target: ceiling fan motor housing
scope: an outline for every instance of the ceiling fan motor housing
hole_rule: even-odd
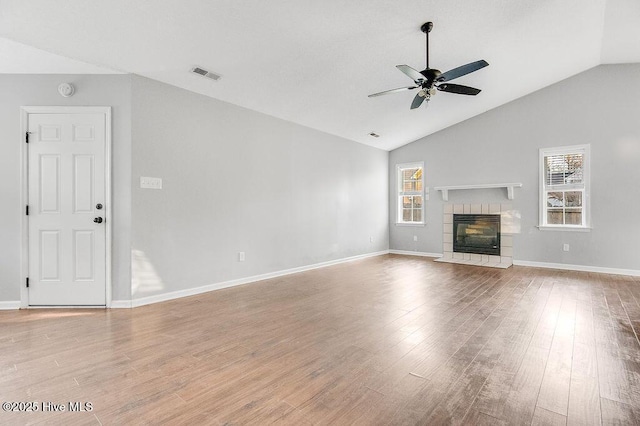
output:
[[[441,74],[441,71],[434,69],[427,68],[419,73],[421,74],[426,78],[426,82],[427,86],[431,86],[437,79]]]

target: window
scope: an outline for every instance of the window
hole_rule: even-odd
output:
[[[397,166],[398,200],[397,224],[424,224],[424,207],[423,203],[424,199],[423,180],[423,163],[413,163],[409,164],[401,164]]]
[[[574,146],[545,149],[540,149],[540,170],[541,182],[540,205],[540,227],[550,229],[569,229],[588,228],[589,176],[589,145]]]

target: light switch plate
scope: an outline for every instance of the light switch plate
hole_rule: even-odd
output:
[[[161,178],[149,177],[140,177],[140,188],[149,189],[162,189],[162,180]]]

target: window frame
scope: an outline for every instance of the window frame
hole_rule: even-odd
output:
[[[409,226],[424,226],[425,222],[425,203],[426,199],[425,194],[424,167],[424,162],[413,162],[407,163],[396,164],[396,225]],[[403,208],[402,197],[407,196],[422,196],[422,201],[420,209],[421,215],[421,221],[403,221],[403,216],[402,212]],[[403,183],[402,171],[406,169],[410,169],[412,168],[421,168],[422,170],[421,179],[420,177],[422,189],[421,191],[403,191],[402,185]]]
[[[590,199],[590,144],[545,148],[539,149],[539,222],[538,229],[543,230],[570,231],[577,231],[588,232],[591,230]],[[566,224],[551,224],[547,223],[547,192],[582,192],[582,223],[578,225]],[[583,154],[583,164],[582,168],[583,182],[580,184],[563,184],[547,186],[546,182],[545,163],[545,158],[549,156],[558,155],[569,155],[572,154]]]

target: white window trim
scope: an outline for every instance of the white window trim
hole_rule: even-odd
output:
[[[538,229],[544,231],[560,231],[591,232],[591,221],[590,178],[590,144],[577,145],[539,149],[539,222]],[[584,191],[583,200],[583,221],[584,225],[550,225],[546,223],[546,195],[544,161],[545,156],[572,153],[580,153],[584,154],[583,167]]]
[[[573,232],[589,232],[594,228],[589,227],[570,225],[538,225],[537,228],[542,231],[552,231]]]
[[[396,226],[425,226],[425,204],[424,167],[424,162],[413,162],[409,163],[396,164],[396,197],[395,195],[396,203]],[[402,205],[400,202],[401,184],[402,180],[401,175],[401,169],[413,168],[418,167],[422,168],[422,174],[421,178],[423,191],[412,193],[411,195],[422,195],[422,204],[421,213],[422,221],[418,222],[405,222],[401,220],[402,214],[401,215]]]

